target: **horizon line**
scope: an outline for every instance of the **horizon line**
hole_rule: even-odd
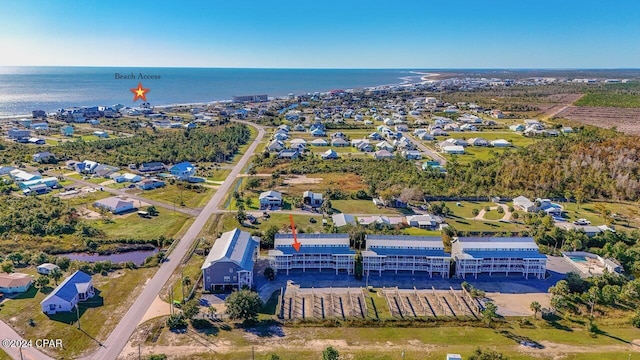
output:
[[[63,68],[139,68],[162,69],[226,69],[249,70],[428,70],[445,71],[468,70],[540,70],[551,71],[584,70],[635,70],[640,71],[640,67],[542,67],[453,67],[449,68],[439,67],[430,68],[424,67],[323,67],[235,67],[213,66],[143,66],[133,65],[129,66],[125,65],[0,65],[0,68],[35,68],[40,67]]]

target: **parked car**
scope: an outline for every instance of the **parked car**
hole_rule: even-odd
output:
[[[310,223],[315,223],[318,221],[314,218],[311,218],[309,219]]]

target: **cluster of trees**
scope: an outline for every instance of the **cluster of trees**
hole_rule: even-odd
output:
[[[400,196],[403,190],[406,197],[416,197],[422,193],[435,196],[490,196],[494,195],[515,196],[523,194],[532,197],[545,197],[573,199],[579,203],[587,199],[598,198],[621,200],[640,200],[640,179],[637,175],[640,171],[640,145],[635,138],[600,129],[585,128],[574,136],[543,139],[527,147],[498,154],[487,160],[474,160],[467,164],[460,164],[455,157],[447,163],[448,174],[443,174],[436,170],[421,170],[412,162],[397,158],[384,163],[385,171],[380,171],[380,161],[370,158],[357,158],[345,157],[329,162],[313,157],[288,163],[287,168],[279,168],[279,174],[352,173],[362,176],[370,195],[387,195]],[[274,159],[259,159],[255,165],[271,168],[282,161]]]
[[[622,305],[626,305],[635,308],[640,300],[640,279],[631,280],[624,276],[616,273],[606,273],[586,279],[582,279],[577,273],[569,273],[564,280],[560,280],[553,286],[549,288],[549,292],[552,294],[551,305],[557,309],[579,314],[586,310],[591,318],[592,318],[597,305],[609,306]]]
[[[55,148],[49,149],[59,158],[85,158],[104,163],[120,166],[126,166],[132,163],[138,164],[143,162],[158,161],[169,163],[177,163],[183,161],[208,162],[223,162],[233,156],[243,144],[247,143],[250,137],[250,130],[246,125],[238,124],[233,124],[224,126],[208,127],[200,127],[195,129],[182,131],[166,131],[155,133],[142,133],[133,137],[110,139],[87,142],[80,140],[65,142]]]
[[[0,196],[0,234],[13,233],[18,233],[38,236],[71,234],[79,230],[80,217],[76,210],[72,208],[68,208],[59,198],[53,197],[31,197],[21,198],[5,195]]]

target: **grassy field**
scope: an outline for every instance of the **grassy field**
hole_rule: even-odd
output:
[[[413,227],[403,228],[402,232],[407,235],[418,236],[441,236],[441,231],[439,230],[431,230],[421,229]]]
[[[109,180],[101,177],[90,177],[83,175],[75,173],[67,176],[66,177],[71,179],[82,180],[93,183],[94,184],[99,184]]]
[[[76,313],[63,313],[49,317],[42,312],[39,303],[44,299],[45,295],[33,287],[27,292],[14,299],[10,299],[3,302],[0,308],[0,319],[10,324],[21,332],[26,339],[48,338],[63,339],[63,349],[55,349],[54,358],[79,358],[83,352],[89,349],[93,351],[98,348],[98,341],[104,341],[109,333],[114,327],[142,289],[141,285],[155,272],[156,268],[132,270],[119,270],[107,276],[97,275],[93,276],[94,285],[98,292],[95,297],[88,301],[80,303],[80,318],[82,331],[77,330]],[[19,271],[35,274],[35,268],[28,268]],[[28,319],[34,319],[36,326],[28,326]]]
[[[145,191],[138,195],[151,199],[160,201],[178,206],[183,202],[186,207],[193,208],[202,208],[214,194],[215,190],[203,187],[199,192],[192,190],[186,190],[188,189],[181,190],[181,188],[176,185],[168,184],[164,187]]]
[[[110,238],[156,238],[161,236],[172,237],[178,233],[184,226],[188,227],[193,222],[193,218],[187,215],[160,208],[158,216],[147,218],[140,217],[136,213],[132,213],[122,216],[118,216],[113,218],[107,223],[101,220],[93,222],[93,226],[105,232],[106,236]]]
[[[269,359],[270,354],[277,354],[283,359],[318,359],[326,346],[332,345],[340,352],[341,358],[356,359],[399,359],[404,352],[405,359],[444,359],[447,353],[459,353],[466,359],[479,347],[486,350],[494,350],[502,353],[509,359],[523,360],[532,358],[551,359],[555,358],[588,360],[595,359],[628,359],[629,353],[636,353],[626,344],[637,336],[637,330],[625,325],[613,327],[602,327],[603,333],[594,338],[589,336],[582,327],[577,327],[569,322],[561,321],[557,329],[543,321],[535,320],[535,329],[522,329],[513,321],[497,329],[481,327],[445,325],[439,327],[417,328],[384,327],[374,328],[352,327],[307,327],[299,326],[282,328],[285,337],[269,336],[261,337],[251,336],[242,329],[236,329],[216,332],[209,340],[228,345],[216,354],[216,359],[229,359],[250,358],[253,350],[257,359]],[[517,337],[524,337],[550,346],[543,349],[525,348],[518,343]],[[182,340],[177,340],[175,335],[164,331],[156,344],[164,346],[180,341],[181,345],[189,345]],[[184,359],[206,359],[194,354],[185,355]],[[378,303],[378,297],[374,295],[374,302]]]
[[[91,192],[80,195],[70,198],[66,199],[62,199],[62,201],[70,206],[75,206],[84,205],[89,206],[98,200],[106,198],[113,195],[109,193],[104,191],[97,191]]]

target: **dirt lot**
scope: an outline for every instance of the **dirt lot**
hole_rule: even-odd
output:
[[[604,128],[616,127],[620,131],[627,134],[640,135],[640,109],[624,108],[596,107],[581,107],[571,106],[566,109],[556,116],[583,124],[596,126]]]
[[[544,308],[550,308],[550,294],[548,293],[509,294],[505,293],[486,293],[485,296],[498,306],[498,314],[505,316],[531,316],[532,312],[530,309],[530,305],[533,301],[537,301]]]

